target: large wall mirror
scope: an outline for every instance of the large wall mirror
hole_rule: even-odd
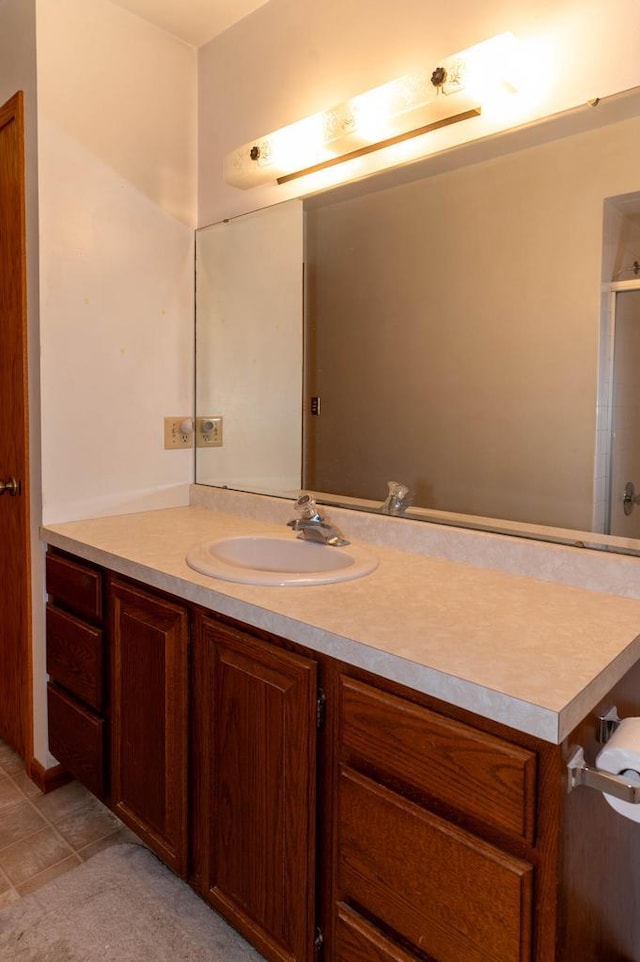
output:
[[[196,241],[197,418],[222,418],[221,444],[202,443],[196,454],[196,482],[292,497],[302,489],[317,492],[322,500],[373,511],[385,500],[388,480],[403,481],[413,493],[408,516],[640,553],[640,512],[627,485],[640,489],[640,93],[637,89],[605,102],[384,174],[198,230]]]

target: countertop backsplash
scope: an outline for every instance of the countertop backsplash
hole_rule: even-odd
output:
[[[640,599],[640,558],[632,556],[508,535],[353,510],[328,505],[323,511],[340,526],[349,539],[474,565],[620,596]],[[190,490],[190,504],[228,513],[284,525],[294,516],[293,500],[194,484]]]

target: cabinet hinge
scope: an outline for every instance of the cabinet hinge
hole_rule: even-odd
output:
[[[317,695],[316,716],[317,728],[320,729],[324,727],[326,719],[326,697],[325,692],[320,688]]]
[[[323,951],[324,939],[322,931],[320,927],[316,927],[315,931],[314,942],[314,953],[316,961],[320,959]]]

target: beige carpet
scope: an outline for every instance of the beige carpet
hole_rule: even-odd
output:
[[[175,876],[146,849],[137,845],[125,844],[111,847],[32,894],[0,911],[0,959],[4,962],[258,962],[263,958],[242,939],[185,884]]]

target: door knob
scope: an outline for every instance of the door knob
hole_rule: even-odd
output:
[[[18,496],[21,492],[21,483],[11,476],[10,478],[0,481],[0,496],[6,493],[12,496]]]

